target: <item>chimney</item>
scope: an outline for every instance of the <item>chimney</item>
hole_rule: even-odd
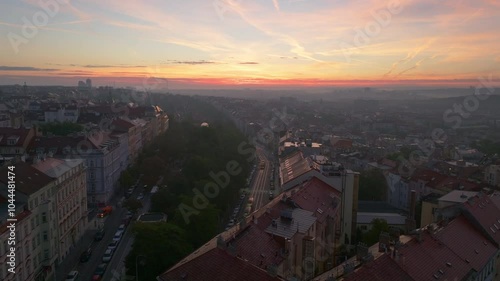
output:
[[[415,190],[411,190],[410,199],[410,212],[406,220],[406,227],[408,233],[416,228],[415,214],[416,202],[416,192]]]

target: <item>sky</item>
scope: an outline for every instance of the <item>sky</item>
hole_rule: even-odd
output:
[[[77,85],[78,81],[91,78],[94,85],[134,86],[148,88],[209,88],[302,86],[306,87],[331,86],[396,86],[400,85],[469,87],[485,80],[500,86],[500,1],[494,0],[349,0],[105,0],[3,0],[0,6],[0,84],[57,85]]]

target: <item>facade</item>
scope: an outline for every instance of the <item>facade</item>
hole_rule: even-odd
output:
[[[9,244],[10,230],[6,227],[10,224],[5,220],[8,218],[7,209],[6,198],[0,196],[0,209],[1,207],[0,216],[1,223],[0,228],[0,280],[10,281],[27,280],[25,281],[37,280],[44,280],[44,267],[40,265],[41,258],[39,251],[35,254],[31,254],[32,248],[32,241],[35,239],[32,233],[34,232],[30,227],[31,212],[29,210],[21,209],[17,210],[16,213],[15,219],[17,219],[16,226],[16,245]],[[8,270],[9,267],[7,263],[10,259],[9,256],[11,247],[15,247],[16,263],[16,267],[15,274],[10,273]],[[37,276],[37,272],[43,273]]]
[[[55,189],[55,194],[52,200],[56,201],[55,208],[56,223],[55,228],[58,232],[56,241],[54,242],[57,246],[57,250],[58,262],[62,261],[83,235],[87,227],[87,205],[86,182],[86,168],[82,159],[68,159],[64,160],[52,158],[48,158],[33,165],[34,168],[54,179]]]
[[[114,137],[109,133],[101,132],[92,138],[84,136],[72,137],[46,137],[36,138],[31,153],[36,159],[43,159],[49,157],[55,157],[63,159],[85,159],[86,170],[88,199],[89,206],[93,208],[103,206],[107,203],[114,193],[121,173],[127,166],[123,153],[127,145],[120,146],[119,139]]]
[[[112,127],[113,131],[123,133],[127,133],[128,135],[129,161],[133,162],[136,160],[142,146],[142,132],[141,128],[126,120],[119,118],[112,121]]]
[[[387,202],[393,206],[397,208],[405,210],[409,210],[409,186],[408,181],[396,173],[388,172],[386,176],[387,188]]]
[[[0,263],[0,272],[6,277],[0,280],[36,280],[34,281],[46,280],[51,273],[57,258],[58,243],[57,220],[57,203],[55,200],[55,180],[36,169],[29,164],[21,162],[15,165],[14,171],[16,175],[16,206],[21,222],[16,224],[16,257],[17,263],[15,276],[6,274],[7,265],[3,262]],[[0,259],[5,261],[7,249],[7,236],[3,228],[1,236],[0,234],[3,255]],[[7,199],[7,181],[5,177],[0,180],[0,196]],[[2,173],[7,175],[7,168],[3,168]],[[5,222],[2,218],[2,226]]]
[[[499,187],[500,185],[500,165],[491,165],[487,167],[486,168],[484,172],[484,181],[489,184],[493,186]]]
[[[79,115],[79,109],[75,106],[56,105],[58,106],[52,106],[48,108],[44,111],[45,122],[68,122],[75,123],[78,121]]]

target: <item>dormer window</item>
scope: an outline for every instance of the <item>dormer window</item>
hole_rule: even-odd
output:
[[[11,136],[7,138],[7,145],[16,145],[19,139],[19,136]]]

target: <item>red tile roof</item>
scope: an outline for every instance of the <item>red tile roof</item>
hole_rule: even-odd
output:
[[[124,130],[128,131],[131,128],[135,126],[134,124],[128,121],[124,120],[120,118],[113,120],[112,125],[115,128],[113,129]]]
[[[480,193],[476,196],[471,198],[466,202],[464,204],[466,215],[472,216],[488,235],[498,244],[500,244],[500,209],[492,200],[489,196]]]
[[[333,148],[337,148],[342,149],[352,148],[353,141],[350,139],[332,139],[331,143],[332,143]]]
[[[449,248],[464,260],[469,260],[471,267],[479,272],[486,266],[491,258],[494,257],[497,250],[496,246],[491,243],[488,238],[484,236],[462,215],[460,215],[444,227],[436,232],[435,236]],[[464,241],[468,241],[465,244]]]
[[[0,146],[18,146],[16,147],[23,146],[23,145],[31,129],[19,128],[1,127],[0,130]],[[15,143],[13,144],[9,144],[8,140],[11,139],[15,141]]]
[[[235,238],[228,241],[228,242],[236,246],[238,256],[259,267],[263,268],[267,266],[280,264],[283,260],[280,254],[281,247],[277,241],[273,239],[273,237],[261,229],[251,223],[246,229],[239,233]]]
[[[340,205],[340,192],[328,184],[317,178],[313,177],[304,184],[295,194],[291,196],[291,199],[302,209],[313,212],[315,217],[317,217],[319,222],[323,222],[328,216],[335,217]]]
[[[344,278],[345,281],[408,281],[412,281],[416,280],[409,276],[406,272],[401,269],[396,261],[387,254],[384,254],[377,259],[364,265],[357,271]]]
[[[400,249],[399,266],[415,280],[436,280],[434,275],[438,276],[438,280],[460,280],[469,274],[472,269],[470,264],[468,264],[458,255],[449,248],[426,231],[423,231],[421,235],[422,239],[420,243],[416,238],[403,245]],[[448,262],[451,266],[447,266]],[[443,273],[438,272],[441,270]]]
[[[213,280],[236,281],[272,281],[283,280],[280,278],[271,276],[265,271],[240,258],[232,256],[224,250],[217,248],[211,250],[187,263],[176,267],[171,270],[164,273],[159,276],[159,280],[168,281],[208,281]]]

